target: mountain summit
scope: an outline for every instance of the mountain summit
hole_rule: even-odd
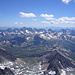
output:
[[[51,71],[55,71],[56,75],[60,75],[61,73],[61,69],[71,68],[69,67],[75,68],[75,63],[74,65],[75,62],[71,59],[68,57],[67,57],[61,53],[57,50],[53,51],[45,58],[47,59],[49,64],[47,68],[47,72]]]

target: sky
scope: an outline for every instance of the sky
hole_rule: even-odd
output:
[[[0,0],[0,27],[40,27],[38,28],[42,27],[40,28],[45,27],[75,27],[75,0]]]

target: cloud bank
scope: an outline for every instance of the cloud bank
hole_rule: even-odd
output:
[[[18,22],[13,23],[16,24],[18,24]]]
[[[64,24],[62,23],[71,24],[75,24],[75,17],[63,17],[56,19],[58,18],[54,18],[54,14],[52,17],[45,17],[46,20],[51,20],[49,21],[43,21],[40,23],[47,24]],[[43,17],[42,15],[41,17]]]
[[[69,4],[69,2],[74,1],[75,3],[75,0],[62,0],[62,2],[66,3],[64,4]]]
[[[42,14],[39,16],[46,18],[50,18],[54,17],[54,15]]]
[[[41,23],[43,23],[43,24],[75,24],[75,17],[60,17],[60,18],[55,18],[53,14],[41,14],[41,15],[39,15],[40,17],[45,18],[46,20],[48,20],[48,21],[41,21]],[[24,13],[24,12],[20,12],[20,17],[27,17],[27,18],[36,17],[36,19],[32,19],[32,20],[37,20],[37,18],[35,14],[32,13]],[[15,24],[19,24],[18,22],[15,22]],[[21,25],[22,23],[20,23]],[[49,20],[51,20],[49,21]],[[63,0],[64,1],[64,0]]]
[[[20,13],[20,17],[28,17],[26,18],[36,17],[36,15],[32,13],[28,13],[20,12],[19,15]]]
[[[62,0],[62,2],[65,2],[63,3],[67,4],[72,0]]]
[[[41,14],[40,17],[43,17],[48,20],[54,20],[54,18],[55,20],[54,15],[50,14],[52,15],[45,14]]]
[[[21,24],[22,25],[24,23],[20,22],[21,23],[16,22],[13,24],[18,25],[16,24]]]

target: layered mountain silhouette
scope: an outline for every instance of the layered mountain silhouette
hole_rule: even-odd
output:
[[[53,51],[45,58],[47,59],[49,64],[47,68],[47,71],[55,71],[57,73],[54,75],[60,75],[60,69],[65,69],[70,67],[75,68],[75,61],[74,61],[68,57],[67,57],[61,53],[57,50]]]

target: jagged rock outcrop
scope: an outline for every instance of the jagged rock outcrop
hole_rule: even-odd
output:
[[[0,69],[0,75],[14,75],[14,74],[9,68],[5,67],[4,71],[3,69]]]
[[[45,58],[49,60],[48,61],[49,64],[47,68],[47,71],[55,71],[56,73],[56,75],[60,75],[60,69],[62,69],[70,67],[75,68],[75,65],[72,63],[75,63],[74,61],[62,54],[58,51],[54,50],[56,51],[53,51],[49,54],[51,55],[49,55]]]

